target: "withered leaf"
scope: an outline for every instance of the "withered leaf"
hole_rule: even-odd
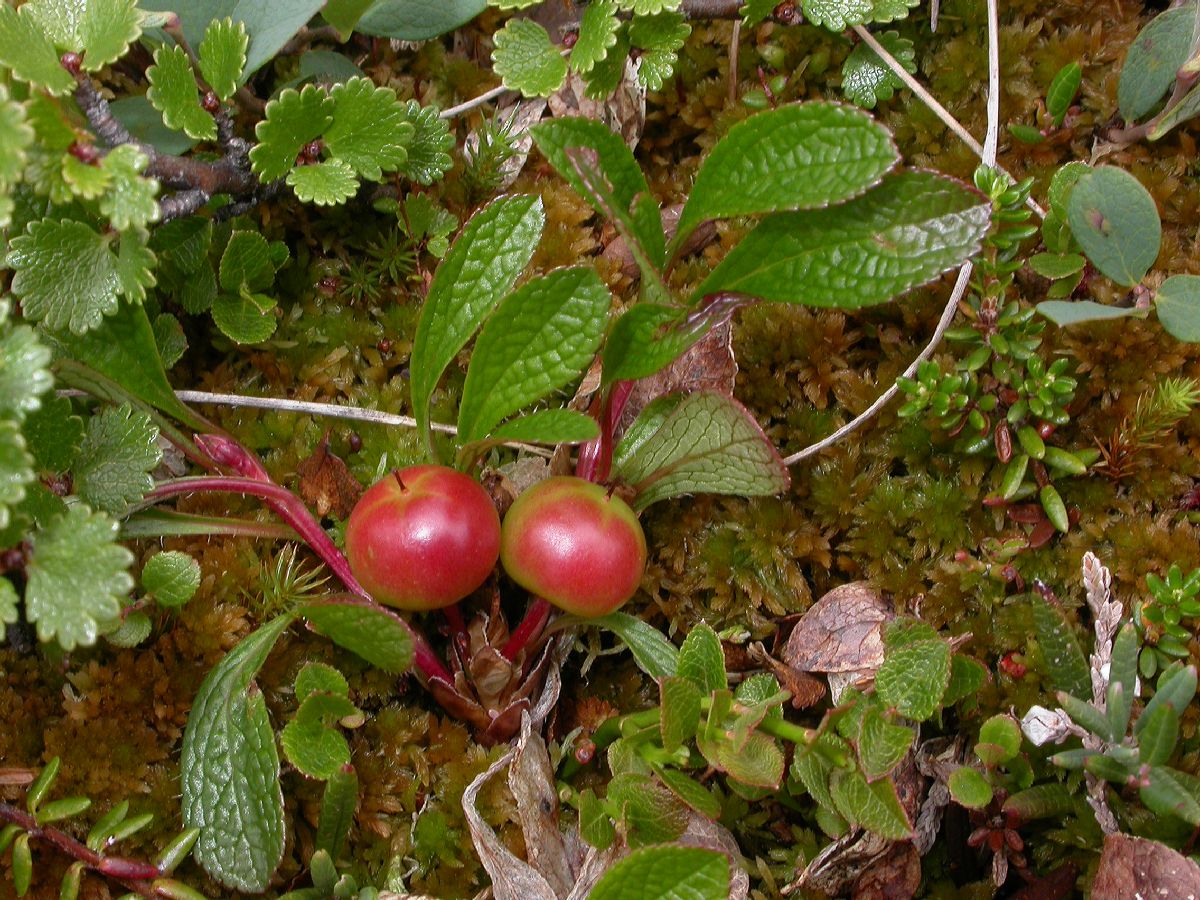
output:
[[[1092,897],[1096,900],[1132,900],[1136,897],[1168,897],[1175,898],[1200,897],[1200,865],[1161,843],[1118,833],[1106,835],[1099,865],[1092,887]]]
[[[800,671],[834,673],[872,671],[883,662],[883,625],[893,617],[891,609],[879,591],[866,582],[852,582],[829,591],[808,610],[794,628],[783,653],[784,662]]]
[[[749,653],[750,657],[754,662],[771,670],[783,688],[791,693],[791,703],[794,709],[805,709],[815,705],[824,698],[827,688],[822,680],[810,674],[803,672],[773,658],[765,649],[761,643],[750,644]]]
[[[921,865],[920,854],[910,841],[895,843],[887,853],[872,863],[859,877],[854,886],[852,896],[856,900],[907,900],[915,895],[921,881]]]
[[[586,83],[581,76],[574,72],[570,73],[562,87],[548,98],[550,113],[555,117],[567,117],[580,116],[601,121],[622,138],[631,150],[636,148],[644,126],[646,114],[646,90],[639,80],[633,63],[630,59],[626,64],[622,79],[616,90],[604,100],[594,100],[586,96]]]
[[[311,455],[296,466],[299,479],[298,490],[301,497],[310,507],[314,508],[318,517],[323,518],[332,514],[335,518],[344,519],[349,516],[363,493],[363,488],[350,472],[342,459],[328,449],[330,435],[327,431]]]

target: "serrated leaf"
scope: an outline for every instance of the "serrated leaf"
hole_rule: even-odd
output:
[[[17,78],[40,87],[57,96],[69,93],[75,89],[75,79],[60,65],[59,56],[51,39],[33,11],[33,3],[26,3],[19,10],[7,3],[0,4],[0,64],[10,69]]]
[[[372,665],[394,674],[404,673],[411,665],[414,652],[412,634],[403,619],[385,607],[358,598],[341,597],[305,604],[297,609],[297,614],[306,618],[314,629],[342,647],[354,653]]]
[[[820,25],[834,32],[840,32],[853,25],[866,23],[874,13],[874,3],[870,0],[803,0],[802,7],[806,19],[813,24]]]
[[[888,778],[868,784],[861,773],[855,772],[835,771],[830,781],[830,793],[837,811],[848,820],[884,837],[894,840],[904,840],[912,835],[912,827],[907,815],[897,796],[894,784]]]
[[[679,650],[676,673],[681,678],[689,680],[704,694],[726,689],[728,685],[723,652],[720,641],[714,630],[705,623],[701,622],[690,631]]]
[[[76,492],[91,506],[117,517],[124,515],[129,505],[138,501],[154,486],[149,474],[159,463],[163,454],[157,444],[158,430],[146,413],[134,410],[127,404],[119,407],[107,407],[89,419],[86,431],[72,470]]]
[[[107,154],[101,164],[101,168],[108,176],[108,187],[99,204],[99,211],[108,218],[112,227],[118,231],[125,231],[131,228],[140,228],[159,219],[160,211],[156,198],[160,183],[155,179],[142,177],[142,173],[148,164],[148,157],[134,146],[127,144],[115,148]]]
[[[777,453],[755,420],[741,404],[729,397],[715,392],[700,392],[686,396],[667,416],[657,430],[643,441],[635,452],[623,458],[615,468],[616,475],[639,490],[633,505],[638,511],[657,501],[689,493],[718,493],[742,496],[758,496],[779,493],[790,484],[789,475]]]
[[[568,68],[567,64],[543,27],[530,19],[515,18],[509,20],[502,29],[495,33],[492,57],[494,70],[502,79],[505,86],[526,96],[548,96],[558,89],[566,79]]]
[[[280,735],[280,743],[288,760],[305,775],[324,781],[350,763],[350,748],[344,736],[332,725],[339,719],[358,713],[357,708],[345,697],[318,693],[305,698],[293,719],[285,726]]]
[[[165,124],[170,128],[180,131],[197,140],[215,140],[217,133],[215,118],[202,108],[192,67],[185,51],[177,46],[163,46],[154,52],[154,64],[147,69],[146,76],[150,83],[146,96],[155,109],[161,113]]]
[[[383,172],[401,169],[407,159],[407,146],[414,136],[415,128],[408,120],[406,107],[397,102],[395,92],[390,88],[376,87],[369,78],[355,78],[334,86],[331,92],[333,122],[324,135],[326,149],[334,158],[349,165],[360,177],[375,181],[381,180]]]
[[[699,726],[701,709],[701,690],[688,676],[666,676],[659,680],[660,702],[660,727],[663,748],[669,752],[673,752],[695,736]]]
[[[584,76],[586,84],[585,95],[591,100],[603,100],[613,93],[620,84],[629,65],[629,55],[631,47],[628,39],[627,26],[623,26],[618,30],[616,44],[609,50],[604,59],[594,64],[593,68]]]
[[[196,560],[186,553],[179,551],[166,551],[157,553],[146,562],[141,574],[141,582],[143,590],[153,595],[155,600],[159,605],[169,607],[179,607],[188,602],[199,588],[201,580],[201,570]]]
[[[575,444],[584,443],[599,436],[599,426],[595,419],[585,414],[565,409],[546,409],[512,419],[492,430],[491,437],[499,441],[548,444]]]
[[[837,207],[771,215],[737,245],[694,293],[694,298],[721,291],[731,291],[776,301],[850,309],[882,303],[958,265],[976,253],[990,223],[991,207],[980,194],[954,180],[928,172],[912,171],[888,176],[878,187]]]
[[[648,775],[626,772],[613,776],[608,785],[607,800],[618,807],[628,829],[628,840],[631,846],[674,841],[686,830],[689,808],[670,791]]]
[[[977,810],[985,808],[993,799],[993,790],[980,772],[969,766],[961,766],[952,772],[947,781],[947,786],[954,800],[961,805],[968,808]]]
[[[1091,697],[1092,689],[1088,664],[1072,627],[1060,610],[1036,594],[1031,601],[1034,632],[1041,650],[1050,683],[1055,689],[1077,697]]]
[[[28,452],[18,424],[12,420],[0,419],[0,527],[7,527],[10,517],[10,508],[21,502],[26,496],[26,486],[35,480],[35,474],[32,468],[32,458]]]
[[[302,702],[311,694],[317,692],[345,697],[349,697],[349,686],[345,677],[335,668],[326,664],[315,662],[305,664],[295,678],[295,695],[298,702]]]
[[[1068,222],[1073,235],[1095,267],[1112,280],[1129,287],[1138,283],[1150,269],[1158,255],[1161,243],[1161,224],[1154,200],[1134,175],[1115,166],[1100,166],[1079,176],[1067,201]]]
[[[34,129],[27,123],[24,107],[19,103],[11,99],[6,85],[0,85],[0,145],[6,149],[0,156],[0,187],[17,180],[20,176],[24,167],[26,158],[25,150],[34,140]]]
[[[20,599],[14,587],[8,578],[0,577],[0,624],[12,624],[18,621],[19,617],[18,604]]]
[[[898,163],[899,155],[889,132],[867,113],[837,103],[813,102],[782,107],[758,114],[734,126],[705,158],[680,218],[674,246],[679,246],[696,225],[708,219],[823,207],[857,197],[876,184]]]
[[[212,309],[213,320],[223,334],[239,344],[255,344],[267,340],[275,331],[277,324],[275,303],[272,299],[261,294],[252,294],[244,290],[236,294],[221,293],[213,302]]]
[[[31,223],[25,233],[12,239],[7,264],[16,271],[12,283],[12,292],[22,300],[22,308],[26,317],[55,330],[69,328],[74,334],[81,334],[99,325],[103,318],[116,312],[119,295],[130,287],[129,279],[122,277],[122,269],[111,249],[111,238],[98,233],[85,223],[71,220],[42,219]]]
[[[128,648],[136,647],[148,638],[152,630],[152,623],[149,617],[143,612],[136,610],[124,616],[115,629],[104,632],[104,637],[107,642],[117,647]]]
[[[40,342],[34,330],[28,326],[18,325],[10,329],[0,339],[0,416],[18,421],[42,406],[42,397],[53,385],[53,377],[49,369],[51,351]]]
[[[889,723],[877,707],[871,707],[864,715],[860,725],[858,737],[858,756],[863,773],[870,780],[875,780],[888,774],[902,761],[912,745],[915,735],[910,728]]]
[[[97,71],[124,56],[130,44],[140,37],[143,13],[136,8],[136,0],[32,0],[27,5],[29,14],[34,17],[59,50],[67,50],[82,54],[82,67],[88,71]]]
[[[1117,96],[1121,116],[1129,123],[1149,113],[1175,82],[1178,69],[1186,62],[1191,45],[1196,11],[1189,5],[1164,11],[1152,20],[1129,46],[1120,74]]]
[[[127,549],[116,543],[117,524],[107,516],[80,504],[69,508],[64,516],[32,536],[33,554],[27,569],[28,581],[25,593],[26,614],[36,625],[40,641],[56,640],[66,650],[94,644],[100,632],[100,627],[119,615],[124,599],[134,584],[127,570],[134,557]]]
[[[70,399],[52,396],[42,399],[40,408],[27,415],[22,428],[30,451],[38,468],[53,473],[65,472],[73,461],[83,436],[84,427],[82,418],[73,414]]]
[[[612,0],[597,0],[586,7],[580,22],[578,38],[571,50],[569,63],[572,70],[579,73],[590,73],[595,65],[603,60],[617,43],[617,34],[621,27],[621,21],[616,17],[617,4]]]
[[[976,660],[961,654],[955,654],[952,659],[950,680],[942,700],[943,706],[949,706],[977,693],[988,680],[988,673],[986,668]]]
[[[487,0],[487,5],[494,8],[507,11],[511,11],[522,10],[538,4],[539,0]]]
[[[1178,340],[1192,343],[1200,341],[1200,276],[1186,275],[1175,275],[1167,278],[1156,292],[1154,297],[1155,307],[1159,320],[1165,330]]]
[[[154,270],[156,262],[155,256],[147,247],[148,233],[141,227],[132,227],[121,234],[114,269],[114,273],[118,292],[133,304],[141,304],[145,299],[147,289],[156,285]]]
[[[451,167],[453,163],[448,151],[454,146],[454,140],[449,130],[449,123],[439,116],[436,107],[430,106],[422,107],[416,100],[409,100],[404,105],[405,115],[414,128],[414,133],[407,151],[407,159],[399,170],[404,176],[423,185],[429,185],[442,177]]]
[[[283,177],[291,169],[304,146],[322,135],[333,120],[334,102],[320,87],[307,85],[300,92],[289,88],[267,104],[264,119],[256,125],[255,133],[259,143],[249,151],[253,171],[265,182]]]
[[[779,5],[769,0],[745,0],[739,8],[743,25],[747,27],[757,25],[773,15],[775,7]]]
[[[229,16],[222,19],[214,18],[208,25],[198,49],[199,68],[205,80],[222,102],[227,101],[236,92],[246,61],[246,53],[249,41],[243,21],[234,22]]]
[[[589,900],[726,900],[730,895],[729,862],[722,852],[689,847],[663,846],[635,850],[615,864],[597,883],[589,894]]]
[[[873,23],[886,23],[906,18],[910,10],[918,5],[921,0],[872,0],[872,10],[869,21]]]
[[[676,12],[664,12],[656,15],[637,17],[629,23],[626,33],[632,46],[642,50],[637,71],[638,80],[650,91],[660,90],[668,78],[674,73],[678,52],[691,32],[691,27],[685,20],[683,14]]]
[[[531,259],[541,235],[544,219],[540,198],[526,195],[499,198],[475,214],[467,223],[434,275],[417,327],[410,364],[410,386],[414,415],[421,429],[427,429],[430,398],[445,368],[471,337],[489,312],[511,288],[517,277]]]
[[[631,11],[635,17],[641,17],[655,15],[665,12],[673,12],[679,10],[682,5],[682,0],[627,0],[622,3],[622,8]]]
[[[155,341],[164,366],[169,369],[177,363],[187,348],[188,344],[179,320],[173,315],[169,313],[162,313],[157,316],[152,324]]]
[[[647,623],[626,613],[615,612],[601,617],[586,619],[587,624],[608,629],[617,635],[630,650],[639,668],[653,679],[676,675],[678,661],[678,650],[660,631]]]
[[[655,768],[656,773],[665,786],[690,808],[701,815],[714,821],[721,816],[722,808],[721,801],[711,792],[700,783],[679,770],[660,767]]]
[[[917,721],[926,721],[938,709],[949,680],[951,651],[948,644],[939,639],[918,641],[888,652],[876,675],[876,691],[881,700],[905,717]]]
[[[611,303],[610,291],[591,267],[575,267],[558,270],[531,280],[502,300],[483,328],[475,344],[462,393],[458,422],[458,439],[464,443],[483,438],[503,419],[564,386],[590,364],[603,336]]]
[[[109,173],[100,165],[87,164],[68,154],[62,156],[62,180],[69,188],[73,196],[81,199],[92,200],[102,195],[109,184]]]
[[[899,77],[889,68],[872,48],[864,43],[858,43],[842,65],[842,89],[851,102],[868,109],[874,108],[877,102],[889,100],[896,90],[904,86]],[[911,74],[916,72],[915,51],[911,40],[901,37],[894,30],[875,35],[888,52]]]
[[[279,616],[244,639],[208,673],[197,693],[183,738],[181,769],[183,819],[187,827],[201,829],[193,854],[206,872],[226,886],[251,893],[264,891],[284,849],[284,810],[274,738],[262,693],[252,681],[281,634],[291,622],[291,616]]]
[[[331,159],[319,163],[294,167],[288,172],[286,180],[301,201],[314,203],[321,206],[335,205],[343,203],[357,193],[359,182],[352,167],[340,159]]]

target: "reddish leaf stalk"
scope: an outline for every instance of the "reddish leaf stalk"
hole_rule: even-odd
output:
[[[576,471],[577,476],[597,483],[602,482],[609,477],[615,445],[615,432],[625,407],[632,393],[634,385],[634,381],[619,381],[608,390],[596,415],[601,432],[599,436],[581,447],[579,453]]]
[[[541,635],[552,612],[551,603],[540,597],[535,597],[518,627],[514,630],[501,650],[501,655],[510,662],[515,660],[519,653],[532,641]]]

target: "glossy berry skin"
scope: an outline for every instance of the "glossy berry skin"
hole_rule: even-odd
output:
[[[351,569],[366,590],[379,602],[402,609],[416,611],[438,609],[461,600],[480,586],[494,569],[499,553],[500,523],[496,509],[484,489],[468,476],[443,466],[421,465],[391,473],[365,492],[351,514],[345,531],[345,546]]]
[[[501,564],[515,582],[561,609],[585,617],[601,616],[617,609],[633,595],[639,585],[645,567],[647,553],[644,533],[631,507],[603,487],[576,477],[558,476],[539,482],[520,495],[506,514],[502,531]]]

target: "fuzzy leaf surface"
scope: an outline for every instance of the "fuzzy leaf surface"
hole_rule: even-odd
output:
[[[617,43],[617,34],[621,27],[621,23],[616,14],[617,4],[612,0],[599,0],[588,5],[581,18],[577,41],[572,48],[569,63],[573,71],[585,74],[592,71],[596,64],[602,61]]]
[[[148,157],[134,146],[127,144],[115,148],[106,155],[100,168],[109,175],[107,190],[101,198],[99,204],[100,212],[107,217],[113,229],[124,232],[132,228],[141,228],[160,219],[160,212],[156,197],[160,183],[155,179],[141,177],[148,163]]]
[[[678,677],[689,680],[705,695],[728,687],[724,656],[720,641],[714,630],[705,623],[700,623],[691,630],[680,647],[676,671]]]
[[[842,65],[842,89],[850,101],[861,107],[872,109],[878,102],[890,99],[896,90],[905,85],[871,47],[864,43],[858,43]],[[911,74],[916,72],[915,51],[912,41],[901,37],[894,30],[875,35],[880,43]]]
[[[83,55],[82,67],[88,71],[96,71],[124,56],[130,44],[140,36],[143,15],[136,7],[136,0],[33,0],[28,5],[30,13],[59,50],[69,50]]]
[[[54,44],[33,10],[33,3],[27,3],[18,10],[8,3],[0,4],[0,64],[10,69],[17,78],[42,88],[56,96],[69,93],[75,89],[75,80],[61,65]]]
[[[602,339],[611,302],[611,293],[591,267],[571,267],[531,280],[502,300],[485,325],[475,345],[464,385],[458,421],[459,441],[467,442],[485,437],[501,420],[567,384],[591,362]]]
[[[40,342],[34,329],[18,324],[0,338],[0,417],[19,420],[40,408],[42,404],[42,395],[53,386],[53,377],[49,369],[51,351]]]
[[[778,454],[750,413],[736,400],[715,392],[699,392],[687,396],[673,409],[654,433],[645,439],[634,453],[622,459],[616,468],[616,475],[639,490],[633,506],[640,510],[657,501],[690,493],[712,493],[754,496],[771,495],[786,489],[791,480]]]
[[[990,223],[991,207],[981,195],[958,181],[936,174],[913,171],[891,175],[870,192],[833,208],[776,214],[767,218],[733,249],[695,292],[695,298],[720,291],[732,291],[771,300],[817,306],[853,309],[881,303],[930,280],[975,254]]]
[[[1195,19],[1195,10],[1189,5],[1163,11],[1150,22],[1130,45],[1121,69],[1117,97],[1121,116],[1128,122],[1132,122],[1149,113],[1175,82],[1177,70],[1187,61]]]
[[[199,67],[204,79],[222,102],[227,101],[236,91],[246,63],[246,54],[249,40],[244,23],[228,17],[221,19],[213,19],[208,25],[198,49]]]
[[[515,18],[509,20],[502,29],[495,33],[492,56],[494,71],[500,75],[505,86],[526,96],[538,96],[547,97],[559,88],[566,78],[568,67],[545,28],[530,19]]]
[[[154,52],[154,64],[147,69],[146,74],[150,84],[146,94],[147,99],[162,115],[164,123],[169,127],[182,132],[197,140],[212,140],[216,138],[217,132],[215,119],[201,107],[199,94],[191,64],[185,51],[180,46],[163,46]]]
[[[428,421],[429,403],[437,383],[448,364],[472,336],[486,316],[509,291],[520,273],[530,261],[541,235],[545,219],[540,199],[526,194],[497,199],[471,217],[435,273],[417,327],[410,364],[410,385],[414,415],[422,429]]]
[[[181,766],[183,820],[187,827],[201,829],[193,854],[207,873],[228,887],[251,893],[263,892],[282,856],[284,845],[284,813],[275,740],[262,694],[253,681],[278,638],[291,622],[291,616],[279,616],[245,638],[208,673],[197,693],[183,738]]]
[[[199,588],[201,581],[201,570],[197,561],[186,553],[179,551],[165,551],[157,553],[146,562],[141,574],[141,583],[143,590],[154,595],[156,602],[163,606],[172,607],[181,606],[191,599]]]
[[[939,639],[917,641],[888,651],[876,675],[877,695],[888,705],[895,708],[902,716],[918,721],[924,721],[931,717],[938,707],[949,681],[951,662],[951,652],[948,644]]]
[[[395,92],[390,88],[376,87],[370,79],[361,76],[336,85],[331,90],[333,122],[324,135],[325,147],[334,158],[350,166],[360,177],[373,181],[381,180],[384,172],[402,168],[407,159],[407,146],[416,131],[407,118],[406,107],[397,102]]]
[[[1154,200],[1134,175],[1115,166],[1100,166],[1079,176],[1067,202],[1068,221],[1073,235],[1096,268],[1117,283],[1130,287],[1141,281],[1157,258],[1161,243],[1161,223]]]
[[[726,900],[729,895],[730,878],[728,861],[723,853],[699,848],[673,846],[644,847],[634,851],[614,865],[596,884],[589,895],[589,900]]]
[[[411,632],[403,619],[383,606],[357,598],[342,597],[305,604],[297,609],[297,614],[306,618],[316,631],[375,666],[393,674],[403,673],[411,666],[413,655],[413,644]]]
[[[322,89],[312,85],[306,85],[302,90],[288,89],[267,104],[264,119],[256,125],[255,133],[259,143],[249,151],[253,170],[265,183],[283,177],[293,166],[303,147],[323,134],[333,120],[334,102]]]
[[[869,784],[861,773],[837,771],[831,780],[830,791],[833,802],[838,812],[844,817],[879,835],[895,840],[902,840],[912,835],[912,826],[890,780],[885,779]]]
[[[33,535],[33,556],[27,568],[28,580],[25,595],[27,615],[36,624],[39,641],[56,640],[66,650],[94,644],[102,626],[119,615],[123,601],[134,584],[127,570],[133,559],[131,552],[117,543],[117,524],[107,516],[80,504],[69,508],[66,514]]]
[[[874,14],[874,3],[870,0],[803,0],[802,6],[806,19],[814,24],[822,26],[833,32],[840,32],[853,25],[866,23]]]
[[[345,202],[357,193],[359,182],[352,167],[342,160],[337,158],[310,165],[298,166],[288,172],[286,180],[300,200],[322,206],[337,205]]]
[[[76,490],[85,501],[93,507],[116,517],[123,516],[130,504],[139,501],[154,485],[149,473],[160,463],[162,453],[157,443],[159,431],[148,415],[125,404],[119,407],[108,407],[90,418],[73,469]]]
[[[404,176],[423,185],[429,185],[443,176],[454,164],[448,152],[454,145],[454,140],[449,130],[449,123],[438,115],[438,109],[433,106],[421,106],[416,100],[409,100],[403,106],[407,118],[415,130],[407,150],[407,158],[399,170]]]
[[[537,411],[524,416],[511,419],[491,431],[491,437],[496,440],[548,444],[577,444],[586,442],[600,436],[599,426],[595,419],[583,413],[565,409],[552,408]]]
[[[824,101],[785,106],[753,116],[730,129],[705,158],[679,221],[675,245],[679,245],[698,223],[709,219],[823,207],[857,197],[876,184],[898,163],[899,155],[889,132],[868,114],[848,106]]]

